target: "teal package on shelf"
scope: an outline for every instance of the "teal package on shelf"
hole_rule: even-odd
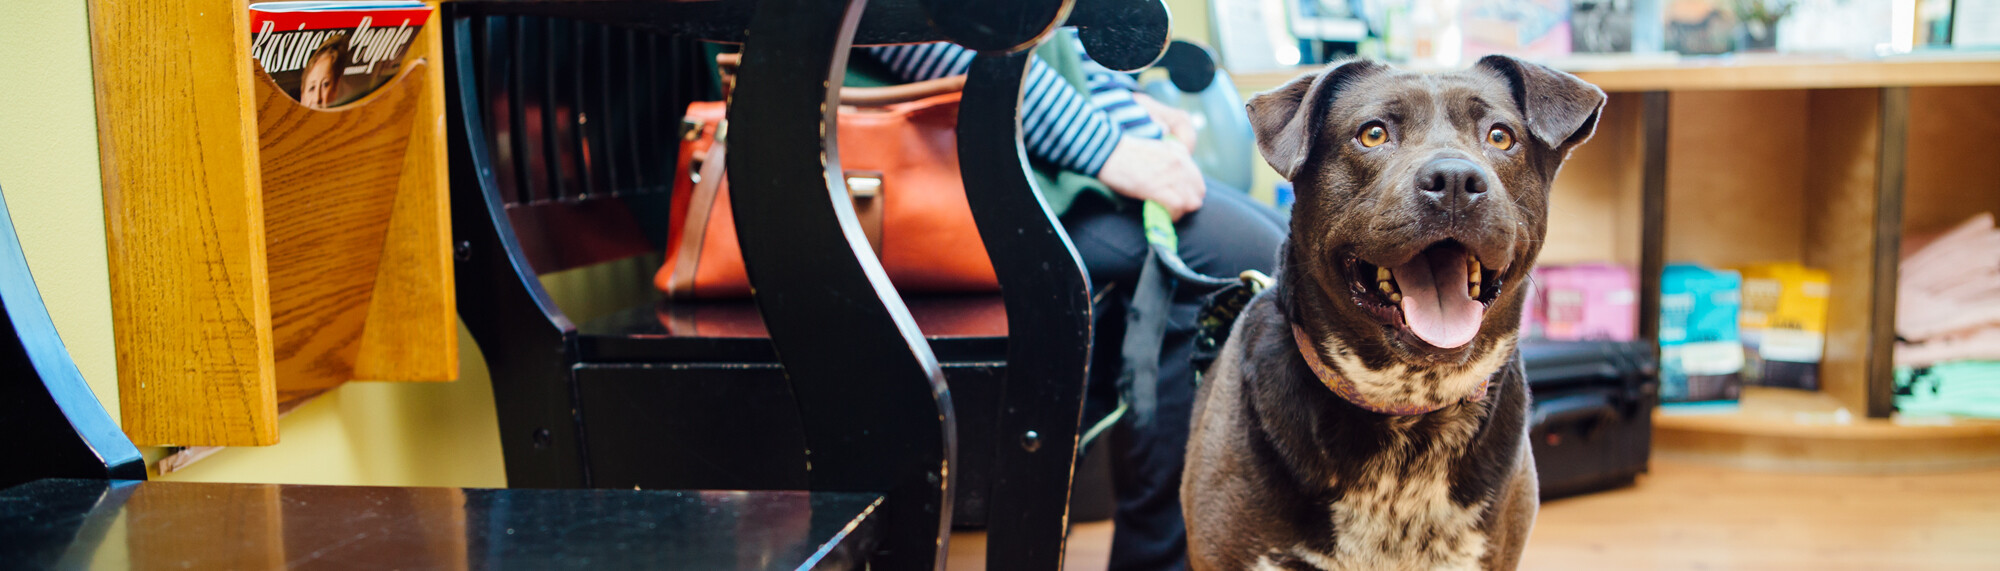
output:
[[[1738,334],[1738,313],[1740,309],[1741,275],[1731,270],[1715,270],[1692,264],[1670,264],[1663,271],[1661,286],[1660,348],[1661,352],[1661,400],[1675,402],[1733,400],[1739,397],[1744,357]]]

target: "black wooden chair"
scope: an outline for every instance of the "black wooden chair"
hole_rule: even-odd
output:
[[[1068,241],[1031,187],[1019,149],[1016,111],[1029,49],[1067,16],[1096,60],[1130,70],[1154,61],[1166,45],[1167,14],[1157,0],[1096,0],[1002,3],[890,0],[869,3],[857,22],[845,17],[848,3],[780,0],[667,3],[611,0],[582,2],[461,1],[446,4],[444,18],[460,313],[485,355],[492,374],[510,486],[868,490],[888,492],[887,565],[927,567],[941,553],[944,524],[986,525],[995,568],[1052,568],[1059,564],[1091,327],[1088,283]],[[1001,295],[900,297],[875,268],[874,253],[849,246],[860,231],[833,199],[846,191],[819,161],[833,129],[820,129],[840,84],[846,46],[949,40],[980,50],[960,108],[959,147],[969,200],[1002,286]],[[744,44],[730,125],[732,206],[756,302],[669,305],[658,297],[624,311],[575,324],[543,288],[542,276],[619,261],[658,264],[677,150],[679,110],[709,86],[697,41]]]

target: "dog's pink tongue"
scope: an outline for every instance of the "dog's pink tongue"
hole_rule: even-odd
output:
[[[1478,334],[1485,306],[1469,296],[1466,258],[1463,251],[1456,248],[1431,248],[1417,255],[1412,260],[1393,269],[1394,277],[1402,295],[1401,307],[1410,330],[1427,343],[1442,349],[1458,348],[1469,342]]]

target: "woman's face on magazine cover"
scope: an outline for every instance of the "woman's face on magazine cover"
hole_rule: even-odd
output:
[[[336,70],[336,62],[338,58],[330,54],[324,57],[319,57],[310,62],[304,71],[300,91],[300,103],[309,108],[320,109],[328,107],[336,100],[339,85]]]

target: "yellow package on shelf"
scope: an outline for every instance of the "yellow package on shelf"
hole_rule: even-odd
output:
[[[1739,324],[1747,360],[1743,375],[1745,384],[1815,390],[1819,388],[1818,367],[1824,346],[1830,286],[1827,272],[1790,262],[1749,265],[1737,268],[1743,276],[1742,297]]]

